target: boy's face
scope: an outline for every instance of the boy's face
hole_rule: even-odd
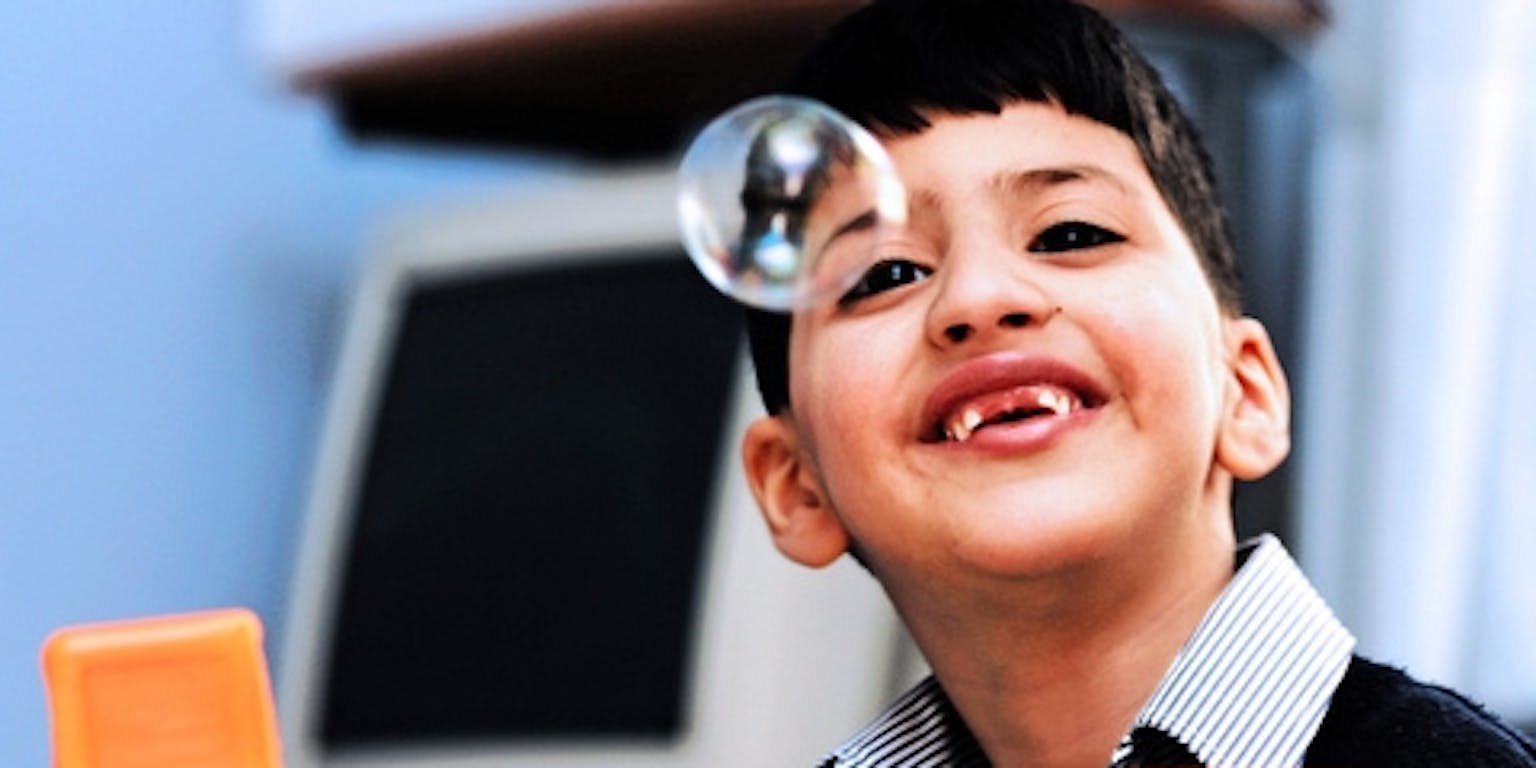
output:
[[[748,472],[781,550],[804,563],[821,564],[855,542],[876,575],[907,573],[933,579],[978,574],[1025,576],[1192,537],[1229,536],[1229,478],[1262,476],[1284,457],[1288,403],[1283,379],[1261,325],[1220,312],[1193,249],[1150,178],[1131,139],[1113,129],[1048,105],[1019,101],[999,115],[932,115],[932,128],[886,142],[909,192],[910,218],[904,232],[880,234],[880,253],[893,264],[874,271],[844,303],[796,313],[790,343],[791,413],[754,424],[744,446]],[[866,248],[854,232],[839,247]]]

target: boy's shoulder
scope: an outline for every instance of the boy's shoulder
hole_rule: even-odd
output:
[[[1419,682],[1398,669],[1355,656],[1333,697],[1327,713],[1307,753],[1304,765],[1325,768],[1337,767],[1478,765],[1496,768],[1506,766],[1536,766],[1536,743],[1473,701],[1448,688]]]

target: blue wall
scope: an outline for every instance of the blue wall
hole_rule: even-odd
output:
[[[0,766],[45,766],[49,761],[47,713],[36,654],[50,630],[71,623],[238,604],[257,610],[277,637],[313,447],[346,290],[372,223],[400,205],[550,170],[527,161],[350,146],[337,132],[322,105],[289,94],[251,55],[239,3],[141,2],[137,3],[3,3],[8,21],[0,27],[0,522]]]

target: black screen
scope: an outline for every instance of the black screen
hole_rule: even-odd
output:
[[[709,505],[740,337],[739,311],[708,288],[680,254],[667,252],[639,261],[488,275],[408,290],[362,470],[339,588],[320,735],[326,750],[362,745],[588,736],[672,738],[682,726],[689,648]]]

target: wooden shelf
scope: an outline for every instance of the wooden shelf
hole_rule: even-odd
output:
[[[487,25],[477,30],[308,66],[290,74],[296,88],[325,94],[348,131],[360,139],[383,137],[570,153],[609,160],[673,153],[703,121],[745,98],[777,88],[822,30],[861,2],[857,0],[662,0],[615,3],[581,7],[567,13]],[[1116,18],[1253,26],[1290,35],[1309,35],[1321,26],[1326,16],[1315,0],[1091,0]]]

